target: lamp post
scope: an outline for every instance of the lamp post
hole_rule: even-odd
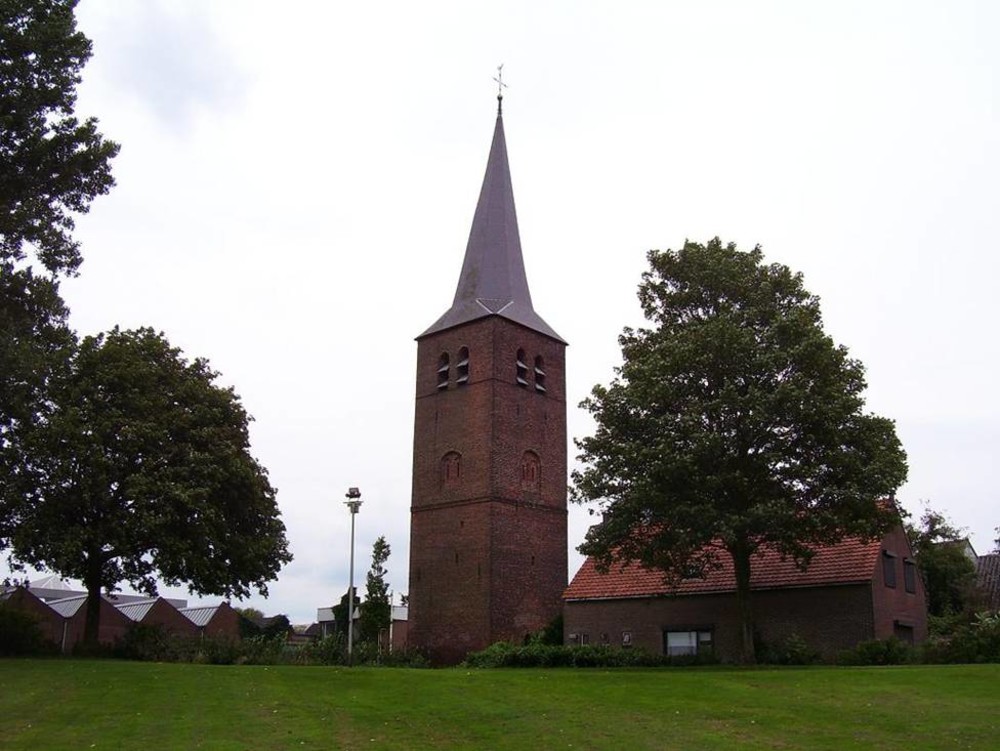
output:
[[[349,586],[348,633],[347,656],[349,665],[353,665],[353,634],[354,612],[354,557],[355,517],[362,503],[360,490],[356,487],[350,487],[346,495],[347,499],[346,504],[351,512],[351,526]]]

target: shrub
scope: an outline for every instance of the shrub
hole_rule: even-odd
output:
[[[850,665],[896,665],[915,661],[916,655],[912,646],[901,641],[895,637],[883,640],[873,640],[859,643],[855,648],[841,652],[836,659],[839,664]]]
[[[787,636],[779,645],[772,645],[756,640],[757,646],[757,658],[760,663],[783,665],[808,665],[820,662],[820,653],[808,645],[806,641],[795,632]]]
[[[137,624],[131,626],[121,640],[117,642],[113,650],[114,655],[126,659],[142,661],[168,661],[176,659],[176,653],[170,643],[170,639],[165,629],[161,625]]]
[[[44,638],[36,620],[28,614],[0,604],[0,655],[7,656],[36,656],[56,653],[56,646]]]
[[[931,639],[924,649],[924,660],[928,662],[943,663],[973,663],[1000,662],[1000,612],[989,613],[985,612],[977,614],[972,622],[958,627],[948,636]]]
[[[712,664],[717,661],[709,656],[690,656],[670,657],[653,654],[641,649],[625,649],[602,645],[558,646],[535,643],[519,646],[508,643],[498,642],[478,652],[469,653],[464,663],[468,667],[490,668],[509,667],[577,667],[581,668],[636,667],[654,667],[670,665]]]

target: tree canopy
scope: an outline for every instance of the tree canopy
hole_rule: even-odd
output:
[[[966,553],[967,540],[964,530],[957,528],[947,517],[927,506],[917,525],[906,525],[909,539],[925,584],[928,610],[931,615],[940,616],[962,613],[978,604],[979,594],[976,589],[976,566]]]
[[[91,42],[76,29],[74,11],[77,0],[0,0],[0,453],[0,466],[11,461],[14,452],[8,450],[13,428],[21,421],[30,421],[44,398],[44,390],[51,372],[65,358],[74,338],[66,323],[67,311],[59,294],[58,276],[75,273],[81,262],[80,245],[73,239],[74,215],[88,211],[91,201],[114,186],[109,165],[120,147],[102,137],[93,117],[80,122],[74,115],[80,73],[91,54]]]
[[[74,214],[87,212],[92,199],[107,192],[114,184],[109,164],[120,148],[99,133],[95,117],[79,121],[74,113],[80,72],[92,54],[91,42],[76,27],[74,11],[78,0],[0,0],[0,177],[0,262],[22,261],[26,256],[26,246],[31,248],[44,268],[51,273],[73,273],[81,261],[78,241],[73,240]]]
[[[592,527],[580,549],[604,568],[616,561],[634,561],[663,572],[668,582],[699,574],[718,564],[716,545],[728,552],[735,569],[742,624],[744,661],[753,659],[750,577],[754,554],[766,545],[806,566],[815,547],[853,534],[874,539],[899,519],[892,504],[884,502],[906,478],[906,460],[891,420],[863,412],[864,367],[824,333],[818,299],[804,288],[802,276],[779,264],[765,264],[759,247],[746,253],[715,238],[705,245],[687,241],[680,250],[650,251],[638,295],[649,328],[625,329],[620,337],[623,359],[610,386],[597,385],[582,405],[595,419],[595,434],[577,440],[582,468],[573,472],[573,500],[600,503],[604,521]]]
[[[116,330],[83,340],[62,371],[52,378],[45,407],[31,422],[19,425],[15,444],[23,453],[0,478],[0,542],[9,549],[12,564],[28,564],[82,580],[88,591],[87,640],[95,640],[100,590],[114,591],[123,581],[151,594],[156,591],[156,576],[169,585],[186,583],[194,593],[244,597],[254,589],[266,595],[268,583],[291,558],[268,474],[249,453],[248,416],[234,391],[214,384],[217,375],[202,358],[188,362],[163,336],[150,329]]]
[[[361,640],[373,642],[377,641],[380,630],[388,628],[391,622],[391,604],[388,593],[387,571],[386,566],[391,550],[384,536],[380,536],[373,545],[371,567],[366,578],[365,602],[360,615]]]

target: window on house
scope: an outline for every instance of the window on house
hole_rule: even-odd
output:
[[[519,349],[516,354],[516,381],[519,386],[526,387],[528,386],[528,370],[525,361],[525,354],[523,349]]]
[[[444,389],[448,387],[450,375],[450,360],[447,352],[441,354],[438,362],[437,377],[437,389]]]
[[[448,452],[442,457],[441,464],[441,480],[444,485],[454,485],[461,479],[461,455],[456,452]]]
[[[538,393],[546,393],[545,380],[544,362],[542,356],[537,356],[534,362],[535,388]]]
[[[896,588],[896,555],[891,552],[883,550],[882,555],[883,577],[885,586],[891,588]]]
[[[679,656],[712,654],[712,631],[708,629],[696,629],[694,630],[665,630],[664,635],[664,653],[668,656]]]
[[[904,585],[906,593],[915,594],[916,592],[916,566],[913,560],[908,559],[904,559],[903,563],[904,581]]]
[[[467,347],[463,347],[459,350],[458,361],[456,365],[456,384],[460,386],[466,385],[469,380],[469,351]]]

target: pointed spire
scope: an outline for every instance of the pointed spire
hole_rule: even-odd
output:
[[[498,97],[498,111],[491,149],[456,292],[451,308],[418,338],[464,323],[491,315],[499,315],[558,340],[563,341],[533,309],[522,256],[503,126],[501,93]]]

